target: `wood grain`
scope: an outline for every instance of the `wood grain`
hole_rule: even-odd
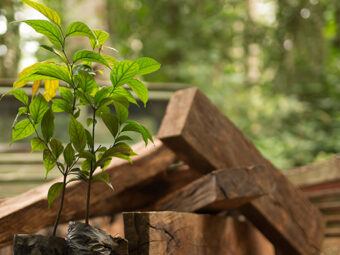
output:
[[[172,97],[168,106],[158,135],[160,139],[182,159],[192,167],[206,173],[216,169],[260,165],[264,166],[263,171],[254,171],[252,175],[254,184],[262,188],[267,195],[255,200],[240,209],[243,214],[279,249],[286,254],[298,254],[305,255],[320,254],[323,232],[323,224],[321,216],[317,209],[295,187],[267,160],[261,154],[255,147],[230,120],[220,113],[218,109],[197,88],[189,88],[175,93]]]
[[[261,188],[253,184],[252,174],[249,174],[250,171],[255,171],[257,170],[244,168],[242,169],[237,169],[217,170],[210,173],[174,192],[152,205],[149,209],[159,211],[167,211],[190,212],[202,211],[207,212],[219,212],[237,208],[263,195]],[[258,171],[261,171],[261,167],[258,167]]]
[[[145,207],[150,203],[162,196],[185,185],[200,176],[196,172],[188,170],[178,171],[174,171],[168,168],[176,159],[173,153],[156,140],[155,145],[151,145],[146,149],[142,145],[138,145],[134,148],[139,154],[134,160],[133,164],[128,163],[118,159],[114,159],[108,171],[110,174],[112,183],[116,190],[113,192],[104,185],[98,183],[94,183],[91,197],[91,217],[106,215],[111,215],[117,212],[134,210]],[[11,241],[15,233],[34,233],[39,230],[53,224],[55,218],[57,202],[54,208],[48,210],[47,205],[46,195],[51,183],[46,184],[15,197],[3,200],[0,207],[0,247],[2,247]],[[80,219],[84,218],[86,185],[82,183],[72,183],[67,187],[66,196],[61,222]]]
[[[190,254],[201,255],[265,255],[273,255],[271,246],[261,247],[254,245],[254,242],[259,241],[259,237],[250,232],[247,224],[239,222],[232,218],[223,216],[201,215],[190,213],[166,212],[153,212],[135,213],[127,213],[123,214],[125,230],[125,236],[129,241],[129,255],[186,255]]]
[[[332,183],[340,181],[340,155],[335,155],[329,159],[314,163],[304,166],[296,168],[286,171],[286,175],[289,180],[295,185],[305,189],[318,186],[327,183]]]

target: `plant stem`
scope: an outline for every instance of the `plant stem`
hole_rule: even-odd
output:
[[[66,187],[67,174],[64,174],[63,184],[63,188],[62,191],[60,204],[57,216],[54,224],[53,231],[53,236],[56,236],[57,227],[58,227],[64,203],[64,199]]]
[[[91,172],[89,177],[88,184],[87,194],[86,205],[86,211],[85,224],[89,224],[90,209],[90,205],[91,191],[92,176]]]
[[[90,205],[91,191],[92,177],[96,167],[96,162],[93,162],[93,160],[91,160],[91,167],[88,181],[88,185],[86,203],[86,210],[85,223],[88,224],[89,224],[90,209]],[[92,121],[93,119],[92,126],[92,136],[91,153],[93,154],[94,158],[96,158],[94,146],[95,139],[95,135],[96,117],[96,108],[93,108],[93,112]]]

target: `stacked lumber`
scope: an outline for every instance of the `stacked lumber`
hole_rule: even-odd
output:
[[[301,188],[312,203],[320,210],[323,215],[326,227],[325,232],[325,238],[339,238],[338,245],[340,247],[340,155],[335,155],[329,159],[294,169],[290,170],[286,176],[297,186]]]
[[[131,212],[123,214],[125,235],[129,242],[129,254],[149,255],[154,254],[217,254],[244,255],[248,254],[261,255],[287,254],[307,255],[320,254],[324,235],[323,220],[319,211],[308,199],[301,190],[297,188],[276,168],[267,160],[230,120],[220,113],[216,107],[196,88],[177,91],[171,99],[158,135],[160,139],[155,141],[155,145],[147,148],[136,148],[139,155],[133,165],[114,159],[108,171],[111,175],[111,180],[116,189],[115,194],[102,185],[94,185],[91,203],[92,217],[112,215],[124,211]],[[50,183],[16,197],[6,199],[0,203],[0,246],[10,243],[14,233],[32,233],[51,225],[55,216],[55,209],[47,210],[46,193]],[[67,187],[67,195],[61,222],[80,219],[84,216],[85,206],[79,202],[83,201],[84,187],[82,183],[73,183]]]

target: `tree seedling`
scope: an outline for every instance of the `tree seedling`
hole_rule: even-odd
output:
[[[41,45],[42,49],[49,51],[55,57],[34,64],[21,71],[10,93],[23,104],[19,109],[12,128],[12,142],[33,136],[31,140],[32,151],[42,151],[46,177],[54,169],[58,169],[63,177],[63,181],[53,184],[48,191],[48,203],[50,207],[59,196],[60,203],[53,231],[55,236],[63,207],[66,185],[71,182],[80,180],[87,183],[86,210],[85,221],[88,225],[90,214],[91,184],[98,181],[106,183],[112,188],[109,175],[105,170],[113,157],[121,158],[130,161],[132,156],[137,155],[128,144],[132,139],[130,132],[136,132],[140,134],[146,144],[152,140],[150,133],[144,126],[135,121],[129,119],[129,104],[137,104],[136,97],[140,99],[145,106],[148,100],[148,89],[138,77],[155,71],[160,68],[160,64],[152,58],[143,57],[136,60],[119,60],[102,52],[110,35],[102,30],[94,30],[84,23],[79,21],[73,22],[65,28],[61,25],[60,15],[54,10],[40,3],[30,0],[22,1],[42,14],[48,19],[44,20],[26,20],[22,21],[47,38],[51,45]],[[69,141],[64,145],[55,135],[55,115],[60,113],[67,114],[69,119],[68,129]],[[97,121],[102,121],[112,136],[112,143],[108,148],[95,142]],[[89,49],[83,49],[76,51],[73,55],[67,54],[68,39],[75,36],[87,37],[89,44]],[[111,84],[107,86],[101,86],[97,83],[95,78],[98,71],[94,65],[109,69]],[[90,108],[91,115],[84,126],[79,120],[79,116]],[[32,98],[28,96],[23,88],[27,83],[32,83]],[[40,84],[44,84],[44,93],[40,93]]]

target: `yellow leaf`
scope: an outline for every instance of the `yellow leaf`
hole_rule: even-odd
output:
[[[52,99],[56,96],[56,93],[59,87],[59,80],[45,80],[45,86],[44,99],[45,97],[46,101],[50,101]]]
[[[41,81],[40,80],[36,80],[36,82],[35,80],[32,86],[32,96],[35,96],[37,92],[39,89]]]
[[[59,14],[54,10],[42,4],[35,1],[27,0],[23,0],[23,2],[35,9],[41,13],[46,17],[55,23],[60,26],[61,24],[61,20]]]
[[[42,63],[36,63],[34,64],[29,66],[23,69],[18,75],[18,79],[13,83],[13,87],[15,88],[19,88],[25,86],[27,82],[28,81],[22,79],[31,75],[35,72],[35,68]]]

